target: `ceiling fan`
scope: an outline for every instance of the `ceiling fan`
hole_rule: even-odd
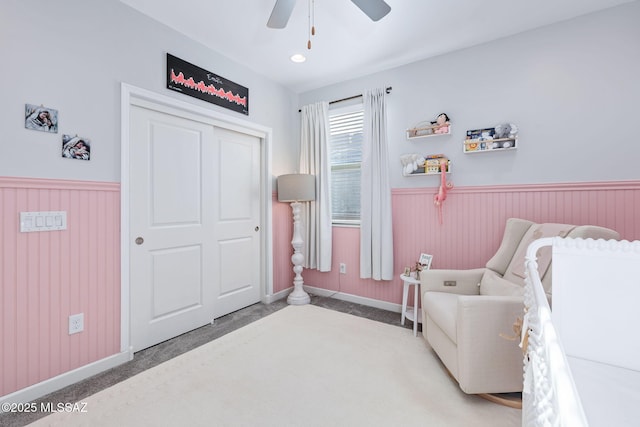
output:
[[[280,29],[285,28],[294,8],[296,0],[276,0],[276,2],[269,19],[266,26],[270,28]],[[376,21],[380,20],[390,12],[391,8],[384,0],[350,0],[354,4],[364,12],[371,20]]]

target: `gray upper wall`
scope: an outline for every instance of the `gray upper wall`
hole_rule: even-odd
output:
[[[459,51],[297,95],[259,74],[259,70],[250,70],[114,0],[89,1],[69,0],[53,3],[42,0],[4,0],[0,16],[0,55],[4,79],[0,85],[0,120],[1,136],[0,176],[73,179],[117,182],[120,178],[120,83],[124,82],[254,122],[273,129],[272,171],[275,176],[297,170],[299,120],[298,107],[312,102],[343,98],[376,86],[390,86],[388,125],[391,175],[393,188],[437,187],[438,177],[402,177],[399,158],[404,153],[445,154],[452,159],[452,180],[457,186],[624,180],[639,179],[640,144],[635,142],[640,82],[640,1]],[[245,116],[165,89],[165,56],[168,52],[249,88],[250,92],[250,116]],[[508,121],[519,126],[519,149],[507,152],[467,154],[461,152],[466,130],[491,126]],[[40,104],[60,110],[59,133],[49,134],[24,129],[24,103]],[[431,120],[442,111],[452,118],[452,135],[408,141],[404,131],[421,121]],[[63,133],[88,137],[92,143],[92,159],[88,162],[63,159],[59,151]]]
[[[0,85],[0,123],[1,135],[0,176],[71,179],[116,182],[120,181],[120,87],[123,82],[257,123],[272,129],[272,153],[276,153],[272,170],[274,174],[291,172],[297,160],[288,147],[294,146],[297,95],[254,71],[242,66],[128,7],[117,0],[67,0],[56,2],[41,0],[3,0],[0,10],[0,60],[4,76]],[[167,90],[165,60],[167,52],[249,88],[249,116]],[[59,110],[59,132],[52,134],[24,129],[24,107],[26,103],[46,106]],[[91,161],[61,159],[62,134],[80,135],[91,140]]]
[[[392,86],[393,90],[388,99],[388,129],[391,179],[393,188],[436,187],[439,183],[437,176],[403,177],[399,158],[404,153],[445,154],[451,159],[451,180],[458,186],[631,180],[640,178],[640,145],[637,140],[640,92],[640,1],[628,4],[524,33],[301,94],[300,105],[343,98],[373,87]],[[462,145],[467,130],[494,126],[504,122],[515,123],[520,129],[517,150],[489,153],[463,154]],[[452,132],[449,136],[407,140],[404,131],[422,120],[434,120],[441,111],[451,116]]]

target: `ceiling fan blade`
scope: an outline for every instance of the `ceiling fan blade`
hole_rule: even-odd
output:
[[[282,29],[286,27],[288,21],[292,13],[296,0],[276,0],[276,2],[269,19],[267,23],[267,27],[272,28],[278,29]]]
[[[351,0],[354,4],[364,12],[368,17],[374,21],[377,21],[381,19],[385,16],[391,11],[391,7],[383,0]]]

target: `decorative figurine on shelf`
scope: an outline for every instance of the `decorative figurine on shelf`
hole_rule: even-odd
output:
[[[507,123],[503,123],[505,124],[500,124],[495,126],[495,138],[515,138],[518,132],[517,127],[513,124]]]
[[[434,134],[448,134],[450,129],[450,119],[446,113],[442,113],[437,116],[436,121],[431,122],[434,127]]]
[[[425,159],[423,155],[417,154],[405,154],[400,157],[401,162],[403,166],[403,175],[407,176],[412,174],[420,169],[424,169],[425,165]]]
[[[510,148],[515,146],[515,139],[517,135],[518,131],[517,127],[513,124],[507,123],[495,125],[495,131],[494,138],[502,140],[499,142],[495,142],[492,148]]]

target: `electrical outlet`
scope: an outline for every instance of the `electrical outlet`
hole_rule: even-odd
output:
[[[340,263],[339,268],[340,275],[341,274],[346,274],[346,264],[344,263]]]
[[[69,316],[69,335],[78,333],[83,331],[84,329],[84,316],[83,312],[78,314],[72,315]]]

